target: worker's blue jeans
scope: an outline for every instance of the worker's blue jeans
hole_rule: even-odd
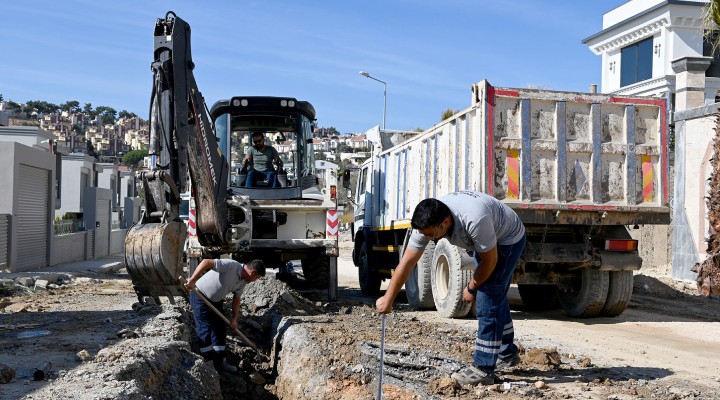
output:
[[[216,367],[220,365],[225,357],[226,335],[226,323],[206,305],[195,293],[190,292],[190,304],[194,315],[196,334],[199,342],[200,352],[203,357],[207,360],[212,360]],[[223,311],[223,300],[216,302],[210,302],[222,313]]]
[[[478,328],[475,350],[473,356],[475,366],[487,372],[494,371],[497,358],[506,359],[519,352],[517,346],[513,343],[514,337],[514,331],[507,296],[517,262],[522,254],[525,246],[526,239],[524,235],[519,242],[509,245],[498,245],[498,257],[496,266],[490,277],[477,290],[476,301]]]
[[[270,186],[274,188],[278,187],[277,180],[277,176],[276,172],[272,171],[268,171],[264,172],[252,169],[247,173],[246,186],[248,188],[256,186],[257,182],[261,180],[266,180]]]

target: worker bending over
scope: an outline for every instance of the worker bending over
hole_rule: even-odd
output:
[[[491,196],[475,191],[464,191],[449,194],[439,199],[429,198],[420,202],[414,211],[411,221],[413,230],[406,249],[393,274],[385,295],[375,301],[378,313],[389,313],[392,309],[392,303],[419,260],[429,240],[445,238],[453,245],[475,252],[476,268],[463,292],[463,299],[467,302],[476,301],[478,328],[473,360],[475,364],[451,375],[462,385],[494,384],[496,364],[499,369],[514,365],[520,361],[517,347],[514,343],[514,330],[507,295],[514,271],[525,245],[525,229],[518,215],[508,206]]]
[[[191,290],[194,288],[207,298],[219,312],[224,313],[223,300],[228,293],[233,292],[232,308],[231,329],[236,330],[240,306],[240,295],[248,282],[252,282],[265,275],[265,266],[262,260],[254,260],[244,264],[231,259],[204,259],[199,264],[184,286],[190,291],[190,304],[194,315],[196,334],[199,341],[201,355],[207,360],[212,360],[216,370],[231,373],[237,373],[237,367],[228,364],[225,360],[226,332],[226,323],[206,304]]]

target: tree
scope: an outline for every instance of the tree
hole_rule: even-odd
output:
[[[93,156],[96,160],[98,157],[98,156],[95,151],[95,149],[90,139],[87,139],[86,144],[87,142],[87,147],[88,155]]]
[[[114,124],[116,119],[117,111],[111,107],[105,106],[99,106],[94,109],[95,114],[99,117],[102,124]]]
[[[337,130],[337,129],[333,127],[328,127],[330,128],[324,128],[324,131],[327,136],[340,136],[340,134]]]
[[[6,103],[7,109],[17,111],[21,111],[23,107],[22,106],[22,105],[11,100],[8,100]]]
[[[136,166],[143,161],[143,159],[148,155],[148,150],[142,149],[140,150],[133,150],[125,154],[122,159],[123,163],[128,166]]]
[[[455,114],[459,112],[459,110],[454,110],[450,108],[449,108],[445,110],[444,110],[441,115],[441,121],[443,121],[451,117]]]
[[[0,102],[3,102],[3,98],[4,100],[2,93],[0,93]]]
[[[93,108],[91,103],[85,103],[84,107],[83,108],[83,112],[91,116],[94,116]]]
[[[34,111],[37,111],[39,113],[50,113],[57,112],[60,108],[58,105],[44,101],[36,100],[33,100],[26,102],[24,110],[26,113],[30,114]]]
[[[64,103],[59,106],[61,110],[71,113],[75,113],[81,111],[80,107],[79,106],[79,102],[75,100],[71,100],[73,101],[68,101]]]
[[[128,118],[126,119],[132,118],[136,118],[137,116],[136,114],[132,112],[128,112],[127,110],[123,110],[119,112],[118,117],[121,118]]]
[[[712,51],[714,53],[720,45],[720,35],[718,35],[718,29],[720,29],[720,0],[710,0],[707,4],[704,15],[704,25],[713,28],[705,30],[705,36],[713,46]]]

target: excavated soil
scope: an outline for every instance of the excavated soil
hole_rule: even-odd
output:
[[[238,375],[218,373],[197,354],[191,315],[185,299],[175,298],[175,304],[137,305],[127,274],[85,272],[58,278],[47,290],[26,289],[8,280],[0,285],[0,399],[295,399],[373,399],[378,393],[381,317],[373,310],[374,299],[360,294],[346,247],[341,250],[339,302],[327,303],[325,291],[295,290],[270,275],[246,287],[239,329],[260,347],[260,355],[232,336],[229,341],[229,362],[241,366]],[[393,312],[386,317],[383,392],[384,399],[571,398],[594,399],[720,399],[718,355],[720,351],[720,310],[718,297],[700,297],[694,284],[671,281],[663,271],[649,271],[655,276],[636,274],[633,301],[621,317],[584,320],[571,320],[557,310],[538,312],[526,310],[515,295],[511,300],[522,363],[500,374],[495,385],[463,388],[449,375],[471,362],[476,325],[474,319],[446,320],[433,311],[414,312],[399,298]]]

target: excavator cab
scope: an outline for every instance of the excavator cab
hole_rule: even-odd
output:
[[[215,102],[210,112],[220,149],[230,162],[229,186],[233,194],[246,195],[254,199],[278,200],[284,199],[303,198],[303,192],[315,190],[316,178],[314,168],[313,125],[315,118],[315,110],[310,103],[286,97],[246,96]],[[266,146],[271,146],[277,151],[282,162],[281,166],[272,165],[274,174],[272,178],[258,180],[256,176],[249,185],[248,176],[252,176],[252,165],[248,166],[243,163],[248,150],[253,144],[253,138],[261,133]],[[274,185],[271,179],[277,179]]]

